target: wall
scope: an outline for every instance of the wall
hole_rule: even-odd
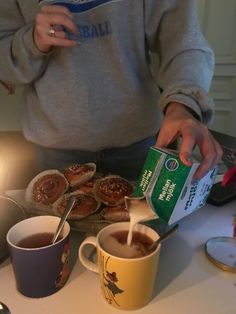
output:
[[[215,58],[216,64],[215,69],[215,73],[211,89],[211,94],[215,102],[216,108],[216,117],[212,129],[234,136],[236,136],[236,125],[235,121],[236,113],[236,21],[236,0],[229,0],[225,1],[219,0],[197,0],[198,7],[201,25],[204,33],[215,53]]]

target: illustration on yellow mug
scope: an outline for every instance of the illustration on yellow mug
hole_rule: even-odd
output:
[[[83,241],[79,249],[79,257],[81,262],[86,268],[99,274],[101,288],[102,294],[107,303],[117,308],[127,310],[133,310],[141,308],[148,304],[151,300],[153,296],[153,290],[156,278],[156,274],[158,265],[160,249],[160,244],[155,250],[140,257],[129,258],[116,256],[104,248],[104,242],[110,235],[120,231],[124,232],[129,230],[129,222],[122,222],[120,223],[115,223],[104,228],[100,231],[96,237],[90,236]],[[153,241],[157,240],[159,237],[157,233],[152,229],[144,225],[137,224],[133,230],[148,237]],[[86,257],[86,246],[91,245],[96,246],[97,254],[97,264]]]

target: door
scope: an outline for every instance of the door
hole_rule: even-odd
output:
[[[211,94],[215,102],[216,108],[216,117],[211,129],[234,136],[236,136],[236,0],[229,0],[225,1],[219,0],[196,0],[197,2],[200,21],[204,35],[213,49],[215,53],[216,62],[215,73],[211,89]]]

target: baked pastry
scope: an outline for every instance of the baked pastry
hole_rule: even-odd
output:
[[[103,208],[101,212],[101,216],[106,220],[113,222],[116,222],[129,221],[130,219],[129,213],[125,206],[126,205],[119,205],[117,206],[108,206]]]
[[[71,211],[68,216],[68,219],[74,220],[83,218],[94,213],[100,208],[101,202],[95,198],[95,196],[91,194],[87,193],[80,192],[77,192],[73,193],[68,193],[62,196],[54,205],[54,213],[57,215],[61,216],[63,213],[67,204],[70,195],[74,195],[76,197],[76,201]]]
[[[102,174],[98,173],[95,173],[93,177],[90,180],[83,183],[77,186],[72,187],[71,189],[74,191],[81,191],[85,193],[93,193],[93,190],[95,182],[101,178],[102,178]]]
[[[46,209],[51,207],[67,190],[69,186],[68,182],[64,176],[60,171],[52,169],[53,170],[46,170],[41,172],[32,179],[28,185],[25,192],[25,198],[26,202],[34,204],[37,208],[42,209]]]
[[[84,164],[74,164],[65,168],[63,172],[64,175],[69,183],[70,186],[72,187],[80,185],[85,182],[90,180],[94,175],[96,171],[96,164],[94,163],[86,163]]]
[[[110,175],[96,181],[95,185],[94,186],[94,193],[98,199],[99,199],[105,204],[111,206],[115,206],[124,203],[124,198],[125,196],[129,196],[134,192],[134,188],[132,184],[130,182],[123,178],[119,176],[115,175]]]

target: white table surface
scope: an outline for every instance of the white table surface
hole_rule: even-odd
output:
[[[155,295],[150,304],[143,308],[132,312],[146,314],[236,314],[236,273],[227,272],[218,268],[207,259],[204,252],[204,244],[210,238],[217,236],[232,236],[233,228],[232,224],[233,216],[236,212],[236,200],[222,207],[207,205],[179,222],[179,229],[176,235],[165,242],[161,249],[160,262],[156,282]],[[106,303],[101,296],[99,283],[97,275],[83,268],[77,260],[67,283],[62,290],[51,296],[39,299],[31,299],[23,296],[16,290],[12,267],[9,258],[0,265],[0,300],[8,306],[12,314],[83,314],[87,313],[104,314],[121,313],[121,310],[117,310]]]

